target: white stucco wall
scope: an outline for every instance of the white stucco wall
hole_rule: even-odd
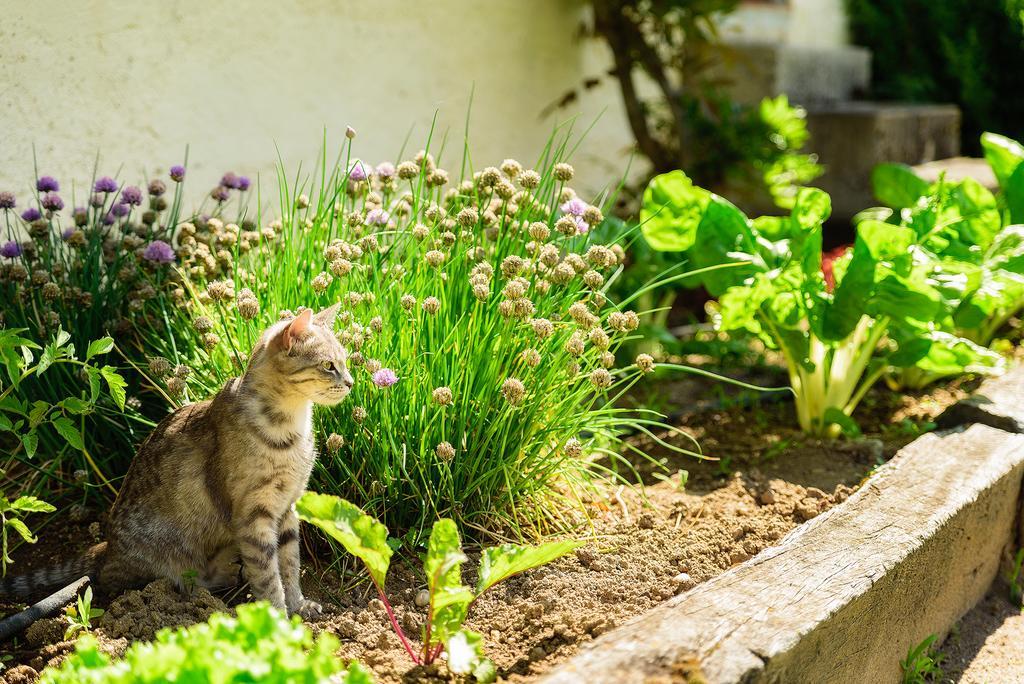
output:
[[[528,163],[535,159],[556,122],[575,115],[579,131],[600,117],[575,157],[581,189],[596,191],[621,175],[632,141],[615,83],[608,79],[573,106],[542,119],[541,111],[585,77],[606,73],[609,60],[604,44],[577,38],[585,0],[245,0],[227,3],[197,0],[0,0],[0,189],[11,189],[24,197],[33,179],[33,144],[41,172],[59,177],[66,193],[72,179],[87,183],[98,151],[101,171],[134,182],[181,162],[186,145],[190,146],[189,195],[205,193],[227,169],[262,179],[271,190],[278,146],[287,168],[314,161],[325,126],[334,151],[347,124],[358,130],[356,153],[371,162],[394,158],[411,127],[410,155],[421,147],[436,109],[439,113],[439,132],[448,131],[452,154],[461,146],[463,119],[474,87],[471,134],[474,163],[479,167],[512,156]],[[798,43],[843,40],[840,0],[792,0],[789,9],[746,5],[729,24],[736,29]]]
[[[577,0],[373,0],[266,0],[225,3],[196,0],[120,2],[97,0],[0,0],[0,132],[0,189],[13,189],[23,197],[33,179],[32,148],[34,143],[40,171],[58,177],[67,189],[71,177],[88,182],[97,150],[101,154],[100,172],[114,174],[123,162],[122,178],[133,181],[181,161],[186,144],[190,146],[190,194],[206,192],[226,169],[262,178],[271,188],[277,145],[288,167],[314,160],[325,126],[335,149],[347,124],[358,130],[356,153],[372,162],[394,158],[411,127],[410,155],[422,146],[435,110],[440,111],[440,131],[449,130],[449,156],[460,150],[463,122],[473,87],[471,139],[475,165],[483,166],[513,155],[527,164],[535,159],[556,121],[578,113],[580,130],[605,110],[576,157],[583,184],[594,189],[619,173],[631,140],[613,83],[590,94],[580,106],[543,119],[540,112],[588,73],[601,71],[603,46],[576,39],[583,4]]]

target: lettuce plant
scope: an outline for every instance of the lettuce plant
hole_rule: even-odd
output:
[[[433,526],[423,564],[429,597],[427,618],[420,639],[420,648],[415,648],[400,626],[384,590],[386,576],[393,553],[385,526],[350,502],[331,495],[308,492],[295,504],[299,517],[320,529],[343,546],[349,552],[362,560],[385,608],[393,628],[413,662],[429,665],[447,650],[447,667],[455,674],[472,674],[479,680],[494,680],[494,665],[483,656],[482,635],[462,627],[469,609],[480,596],[498,583],[518,574],[552,561],[578,548],[582,543],[574,541],[556,541],[534,546],[505,544],[483,549],[475,587],[462,584],[462,565],[466,560],[457,526],[451,519],[439,519]]]
[[[854,247],[831,262],[828,279],[822,269],[822,225],[831,212],[830,197],[819,189],[805,188],[799,190],[790,216],[765,216],[751,220],[727,200],[692,184],[686,175],[678,171],[653,178],[645,193],[641,217],[644,236],[654,249],[682,252],[694,270],[726,264],[732,266],[702,273],[700,281],[717,301],[711,305],[714,323],[721,330],[754,334],[784,356],[795,398],[798,421],[803,430],[818,435],[837,435],[841,430],[857,431],[850,416],[869,388],[889,369],[918,365],[928,369],[964,368],[965,356],[973,359],[977,351],[967,341],[931,326],[947,309],[936,275],[940,269],[934,256],[920,247],[924,237],[909,227],[870,220],[860,222]]]
[[[42,684],[154,684],[168,682],[260,682],[271,684],[317,684],[331,682],[342,684],[371,684],[373,678],[354,661],[347,667],[333,655],[340,645],[333,635],[321,633],[316,639],[297,617],[290,619],[265,603],[238,605],[236,616],[215,613],[207,622],[184,628],[160,630],[152,643],[137,642],[131,645],[122,659],[114,660],[102,652],[96,640],[87,634],[78,640],[75,653],[67,657],[59,668],[43,670]]]

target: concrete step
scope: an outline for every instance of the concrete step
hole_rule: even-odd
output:
[[[864,208],[877,205],[871,190],[870,177],[873,168],[881,162],[901,162],[912,166],[959,155],[961,113],[957,106],[950,104],[910,104],[853,101],[807,105],[807,122],[811,137],[808,148],[817,154],[827,172],[813,184],[832,194],[833,217],[845,221]]]
[[[742,103],[755,104],[768,95],[786,94],[792,102],[805,105],[849,100],[866,90],[870,82],[871,56],[867,49],[855,46],[820,47],[806,47],[756,41],[735,39],[726,43],[722,74],[729,82],[729,94]]]

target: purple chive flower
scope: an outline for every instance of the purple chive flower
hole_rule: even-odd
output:
[[[233,189],[238,189],[239,185],[239,178],[234,172],[228,172],[222,176],[220,183],[222,187]]]
[[[229,190],[226,186],[220,185],[213,189],[210,194],[211,198],[215,200],[220,203],[225,201],[229,198],[230,194]]]
[[[0,256],[10,259],[20,256],[22,253],[22,249],[21,245],[13,241],[7,241],[0,249]]]
[[[47,210],[53,212],[60,211],[64,206],[63,200],[61,199],[59,195],[54,192],[50,192],[42,197],[40,201],[42,206]]]
[[[135,206],[140,205],[143,199],[143,194],[140,188],[135,186],[126,186],[122,191],[120,200],[123,204]]]
[[[243,192],[247,191],[250,187],[251,183],[250,179],[246,176],[238,176],[238,189]]]
[[[38,209],[34,208],[28,208],[21,214],[21,218],[25,221],[30,223],[34,221],[38,220],[42,217],[41,213]]]
[[[184,179],[186,171],[184,166],[180,165],[175,165],[170,168],[169,173],[170,178],[175,182],[180,182]]]
[[[110,177],[105,176],[96,180],[94,184],[94,191],[97,193],[112,193],[117,191],[118,187],[117,181]]]
[[[105,225],[111,225],[115,223],[116,219],[112,211],[108,211],[103,217],[102,222]]]
[[[59,183],[53,177],[47,176],[43,176],[37,179],[36,187],[39,192],[54,192],[59,190]]]
[[[62,231],[62,239],[66,241],[66,240],[70,239],[71,235],[75,232],[75,227],[70,227]]]
[[[143,253],[143,258],[154,263],[173,263],[175,260],[175,255],[172,247],[167,243],[161,240],[155,240],[147,245]]]
[[[14,194],[8,191],[0,192],[0,209],[13,209],[16,205],[16,198]]]
[[[131,209],[129,205],[122,202],[114,204],[111,208],[110,213],[114,216],[119,218],[127,215],[130,213]]]
[[[371,225],[386,225],[390,219],[388,212],[381,208],[375,207],[368,212],[365,219],[365,223]]]
[[[579,234],[584,234],[588,232],[590,228],[589,224],[579,216],[573,216],[577,226],[577,230]]]
[[[576,216],[582,216],[588,207],[587,203],[578,198],[573,198],[561,205],[560,208],[564,214]]]
[[[372,376],[373,383],[378,387],[383,388],[392,386],[398,382],[398,377],[393,370],[386,368],[382,368],[374,373]]]
[[[396,173],[396,167],[390,162],[385,161],[379,164],[376,168],[376,172],[379,177],[383,179],[392,178]]]
[[[349,179],[355,181],[363,181],[367,179],[368,175],[367,169],[360,160],[356,159],[353,162],[349,170]]]

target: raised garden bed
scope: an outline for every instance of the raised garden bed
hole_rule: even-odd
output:
[[[509,581],[481,599],[470,614],[469,627],[485,635],[487,650],[505,679],[519,682],[547,675],[557,681],[579,681],[581,676],[598,681],[624,681],[608,663],[594,665],[601,673],[592,673],[586,660],[642,629],[660,615],[736,581],[772,558],[787,559],[790,545],[814,535],[833,537],[833,525],[857,520],[852,511],[879,507],[875,481],[890,482],[911,463],[928,471],[934,443],[956,438],[973,444],[980,428],[959,437],[928,436],[874,476],[868,488],[853,493],[871,472],[930,424],[943,410],[968,394],[955,383],[912,397],[894,399],[890,392],[874,392],[864,405],[864,439],[832,442],[805,438],[789,427],[791,406],[786,403],[736,403],[680,418],[680,426],[700,440],[706,454],[722,460],[703,462],[663,454],[663,471],[639,467],[647,489],[614,488],[586,502],[591,521],[591,542],[573,556]],[[358,657],[385,683],[428,673],[415,670],[388,626],[383,607],[362,584],[341,590],[334,570],[315,570],[309,562],[306,587],[334,609],[313,626],[340,636],[343,657]],[[117,654],[133,639],[148,639],[160,626],[193,623],[246,597],[239,593],[215,596],[199,590],[192,597],[180,596],[164,582],[99,605],[108,609],[96,631],[104,647]],[[15,668],[8,674],[9,681],[30,681],[32,671],[59,660],[72,646],[62,640],[65,622],[59,618],[38,623],[13,650]],[[89,515],[62,529],[43,529],[43,545],[18,558],[19,564],[65,556],[71,547],[88,544],[99,530]],[[409,564],[398,562],[388,583],[400,619],[409,633],[416,634],[425,609],[415,601],[423,583]],[[939,488],[933,471],[917,472],[917,485],[921,496],[935,501],[960,490],[953,478]],[[625,651],[621,666],[638,673],[635,658],[669,674],[662,666],[696,661],[645,657],[639,651]],[[981,461],[997,459],[1003,433],[985,429],[982,442],[992,448],[971,452]],[[640,637],[643,642],[688,653],[684,641]],[[734,604],[728,614],[740,617],[745,609],[765,612],[768,602]],[[792,561],[782,577],[762,581],[796,581],[803,562]],[[968,466],[954,472],[977,483],[984,479]],[[789,628],[776,630],[783,641],[803,632]],[[971,594],[951,612],[966,610],[978,595]],[[886,485],[892,499],[914,502]],[[789,602],[793,595],[775,591],[776,601]],[[672,618],[671,633],[686,634]],[[893,565],[880,558],[876,573]],[[667,385],[663,392],[681,392],[679,386]],[[690,472],[684,489],[680,468]],[[893,640],[894,647],[907,649],[903,640]],[[975,579],[980,586],[990,566]],[[910,541],[893,549],[910,550]],[[821,591],[833,593],[823,581]]]

